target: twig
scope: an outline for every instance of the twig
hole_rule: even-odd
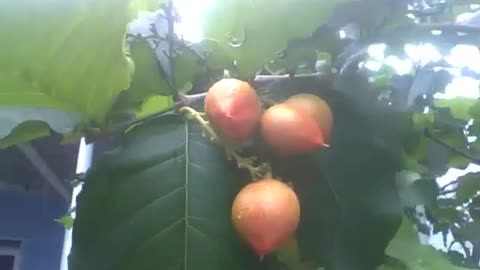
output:
[[[174,7],[173,6],[173,1],[169,0],[167,4],[166,10],[166,14],[168,26],[168,38],[169,50],[168,55],[170,70],[169,82],[170,86],[172,92],[173,100],[177,101],[180,99],[179,94],[176,87],[175,68],[175,58],[173,54],[174,53],[175,39],[175,30],[174,28],[175,20],[173,12]]]
[[[440,194],[442,195],[450,193],[454,191],[455,190],[445,190],[449,187],[459,183],[458,179],[453,181],[452,181],[445,185],[440,188]]]
[[[445,148],[456,154],[468,159],[474,163],[480,165],[480,158],[477,158],[470,155],[452,146],[438,138],[433,135],[431,131],[428,128],[424,130],[424,136],[428,138]]]
[[[102,137],[108,136],[108,135],[123,131],[134,125],[159,118],[160,117],[165,114],[173,112],[184,106],[191,106],[203,100],[207,94],[206,92],[198,94],[188,95],[179,96],[178,99],[173,106],[164,109],[148,116],[142,118],[138,118],[130,120],[127,120],[95,133],[87,134],[86,139],[87,142],[92,142],[97,140]],[[302,78],[326,78],[328,74],[320,73],[314,73],[312,74],[304,74],[296,75],[292,77],[289,75],[259,75],[255,77],[253,83],[265,83],[274,82],[287,79]]]
[[[273,82],[279,80],[285,79],[306,78],[313,78],[326,77],[330,75],[330,74],[318,72],[317,73],[307,74],[301,74],[293,75],[293,76],[289,74],[279,75],[259,75],[255,76],[254,81],[254,83],[268,83]]]
[[[422,23],[420,24],[415,24],[415,25],[399,27],[405,29],[409,27],[413,27],[412,31],[433,31],[438,30],[444,32],[453,32],[471,34],[479,34],[480,32],[480,26],[476,25],[469,24],[447,23]]]

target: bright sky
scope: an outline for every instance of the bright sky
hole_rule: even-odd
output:
[[[177,29],[178,33],[186,40],[193,42],[198,42],[203,38],[202,25],[205,13],[211,6],[214,0],[175,0],[174,3],[175,6],[178,11],[181,18],[181,22],[177,25]]]

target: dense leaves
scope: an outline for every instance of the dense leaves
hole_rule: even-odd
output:
[[[87,177],[84,190],[78,199],[78,204],[73,241],[73,252],[70,259],[71,270],[146,269],[246,269],[257,269],[260,265],[259,259],[239,240],[231,225],[230,216],[231,205],[234,197],[244,183],[231,165],[224,159],[224,151],[203,138],[199,126],[188,122],[182,117],[175,115],[166,115],[160,119],[137,127],[125,135],[122,146],[111,154],[101,157]]]
[[[393,259],[389,264],[380,266],[377,270],[402,269],[420,270],[423,269],[439,269],[460,270],[464,270],[468,269],[455,266],[444,256],[437,252],[433,247],[420,243],[418,232],[414,229],[413,224],[409,221],[407,217],[404,217],[400,227],[396,235],[387,247],[386,252],[390,257],[402,260],[399,262]]]

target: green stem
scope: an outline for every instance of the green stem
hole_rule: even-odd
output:
[[[238,149],[229,145],[228,143],[223,142],[210,125],[208,121],[203,118],[204,113],[197,112],[195,109],[185,106],[181,108],[180,107],[179,112],[185,114],[187,118],[197,121],[201,125],[203,132],[204,136],[208,134],[210,138],[210,141],[217,142],[225,147],[226,153],[228,159],[235,158],[238,168],[247,169],[250,173],[253,181],[267,177],[271,177],[271,167],[269,163],[265,162],[258,166],[254,166],[254,162],[258,159],[255,157],[248,157],[246,158],[241,156]]]

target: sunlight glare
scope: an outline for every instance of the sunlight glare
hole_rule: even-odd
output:
[[[445,56],[445,60],[451,65],[458,68],[468,68],[480,74],[480,52],[478,47],[470,45],[459,44],[452,48],[449,55]]]
[[[411,59],[401,59],[396,56],[391,55],[386,58],[384,62],[388,65],[394,68],[398,75],[405,75],[410,73],[413,69],[413,63]]]
[[[176,26],[177,34],[187,41],[194,43],[199,42],[203,39],[203,33],[202,28],[207,10],[211,7],[213,0],[175,0],[174,4],[180,16],[180,22]]]
[[[434,62],[438,61],[442,59],[442,56],[436,47],[429,43],[417,45],[411,44],[406,44],[404,47],[405,52],[414,62],[419,63],[422,67],[430,62]]]
[[[372,71],[377,72],[381,69],[382,65],[382,63],[375,61],[369,61],[365,62],[363,66],[368,69]]]
[[[452,99],[458,97],[472,98],[476,98],[480,97],[479,92],[480,81],[466,76],[457,77],[453,78],[451,82],[447,85],[445,89],[445,93],[441,93],[439,92],[434,94],[434,98],[439,99]]]
[[[370,45],[368,49],[368,53],[370,57],[376,60],[383,60],[385,57],[385,51],[387,47],[386,44],[372,44],[374,45]]]

